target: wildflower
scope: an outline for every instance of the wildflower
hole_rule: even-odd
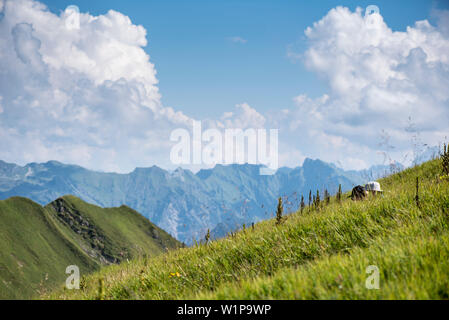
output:
[[[174,277],[181,277],[181,274],[178,272],[173,272],[175,273],[170,273],[169,277],[171,278]]]

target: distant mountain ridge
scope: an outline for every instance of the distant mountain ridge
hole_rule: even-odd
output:
[[[203,169],[195,174],[190,171],[179,168],[172,172],[167,171],[156,166],[145,168],[138,168],[127,174],[96,172],[74,165],[69,165],[54,161],[43,163],[32,163],[21,166],[0,161],[0,200],[15,196],[23,196],[44,205],[66,194],[72,194],[90,203],[103,207],[126,205],[141,213],[157,225],[179,240],[188,243],[202,238],[209,228],[214,237],[224,236],[228,232],[242,225],[266,219],[272,214],[279,196],[288,196],[286,207],[289,212],[297,209],[301,194],[307,199],[309,190],[327,190],[334,195],[340,183],[344,191],[349,190],[355,185],[377,178],[389,170],[388,166],[374,166],[372,170],[354,171],[346,171],[326,162],[306,158],[302,166],[294,168],[281,168],[272,176],[259,175],[260,166],[247,164],[217,165],[211,169]]]

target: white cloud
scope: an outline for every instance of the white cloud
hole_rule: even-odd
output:
[[[247,103],[244,103],[235,105],[235,112],[225,112],[222,116],[219,122],[218,126],[224,128],[238,128],[242,129],[253,128],[255,129],[264,127],[266,120],[264,116],[258,112]]]
[[[239,36],[235,36],[233,37],[229,37],[228,40],[232,42],[237,43],[243,44],[247,43],[247,40]]]
[[[41,3],[30,0],[0,1],[0,159],[20,163],[53,159],[103,170],[128,171],[137,166],[159,165],[167,168],[171,148],[170,132],[177,127],[191,128],[192,119],[181,112],[162,105],[155,68],[143,47],[147,46],[146,31],[142,26],[134,25],[127,16],[112,10],[103,15],[80,14],[80,30],[67,28],[64,14],[54,15]],[[348,8],[337,7],[305,31],[309,49],[298,55],[310,70],[320,75],[328,85],[330,91],[316,99],[302,93],[292,99],[296,107],[261,113],[246,103],[236,105],[234,111],[224,112],[220,119],[203,120],[203,128],[256,128],[279,129],[280,165],[296,166],[307,156],[340,163],[346,168],[361,168],[382,160],[381,152],[387,151],[397,160],[411,148],[410,133],[405,130],[411,117],[423,143],[435,144],[449,136],[449,32],[447,20],[448,12],[440,11],[434,13],[441,21],[435,26],[421,20],[404,32],[392,31],[378,15],[374,25],[367,25],[361,9],[351,12]],[[230,42],[247,43],[242,37],[231,37]]]
[[[139,165],[166,164],[169,153],[169,133],[172,128],[189,124],[191,119],[180,112],[162,106],[157,85],[156,71],[143,47],[147,44],[146,31],[143,27],[134,25],[127,16],[112,10],[103,15],[95,16],[85,13],[80,14],[80,30],[66,28],[64,12],[59,16],[52,13],[41,3],[29,0],[2,1],[3,11],[0,20],[0,127],[0,159],[21,163],[32,161],[46,161],[52,159],[83,165],[95,169],[116,169],[120,171],[128,171]]]
[[[423,142],[435,145],[444,140],[449,134],[449,60],[449,35],[441,23],[436,26],[430,25],[428,21],[418,21],[404,32],[392,31],[378,14],[374,24],[368,24],[360,8],[353,12],[346,8],[337,7],[305,31],[308,42],[308,48],[302,56],[307,67],[321,76],[329,86],[330,92],[321,98],[313,99],[304,94],[294,98],[297,108],[289,111],[287,116],[278,114],[271,116],[272,121],[288,128],[299,142],[291,144],[305,154],[336,162],[353,165],[371,164],[379,160],[379,142],[382,129],[389,133],[389,143],[396,147],[388,151],[395,160],[410,151],[411,135],[405,131],[410,116],[415,125],[415,129],[420,132]],[[439,14],[445,16],[448,12]]]

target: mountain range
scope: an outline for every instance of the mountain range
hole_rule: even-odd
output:
[[[306,158],[302,165],[295,168],[280,167],[273,175],[259,175],[261,166],[247,164],[217,165],[213,168],[200,170],[196,173],[179,168],[173,171],[168,171],[155,166],[147,168],[138,168],[127,174],[110,173],[93,171],[76,165],[69,165],[54,161],[43,163],[32,163],[22,166],[0,161],[0,199],[18,196],[26,197],[44,206],[63,195],[73,195],[89,203],[102,207],[114,207],[125,205],[139,212],[180,241],[189,244],[202,239],[209,228],[214,238],[223,236],[227,233],[240,227],[269,218],[274,212],[278,197],[283,196],[286,213],[296,211],[302,194],[307,205],[310,189],[314,195],[318,189],[322,193],[326,188],[330,194],[335,194],[340,183],[344,192],[356,185],[383,176],[392,169],[388,166],[375,166],[368,170],[356,171],[346,171],[332,164]]]

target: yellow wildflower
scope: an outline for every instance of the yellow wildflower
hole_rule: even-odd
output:
[[[169,277],[171,278],[172,277],[181,277],[180,273],[178,272],[173,272],[175,273],[170,273]]]

